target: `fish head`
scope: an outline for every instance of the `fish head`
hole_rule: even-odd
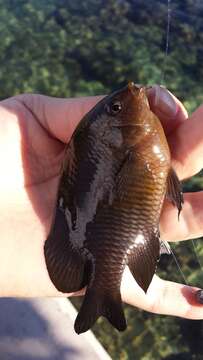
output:
[[[84,148],[89,151],[87,143],[97,148],[99,143],[111,148],[111,149],[122,153],[132,147],[138,144],[141,144],[145,137],[154,132],[155,127],[160,126],[158,118],[151,112],[148,100],[146,87],[141,85],[137,85],[130,81],[126,86],[116,91],[105,97],[88,112],[81,121],[74,134],[74,142],[77,143],[77,148],[82,148],[82,144],[84,139],[84,144],[82,152],[84,153]],[[92,140],[87,142],[87,138]]]
[[[108,128],[108,131],[104,131],[107,138],[111,139],[111,143],[114,143],[118,146],[133,146],[140,142],[147,135],[153,130],[154,124],[152,119],[153,115],[150,109],[145,86],[137,85],[129,81],[128,85],[106,97],[104,100],[103,113],[105,113],[106,129]]]

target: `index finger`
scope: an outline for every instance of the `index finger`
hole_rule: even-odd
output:
[[[203,165],[203,104],[195,111],[187,121],[181,124],[175,132],[169,135],[168,140],[171,151],[172,157],[172,161],[173,165],[177,172],[180,179],[185,179],[190,177],[198,173],[202,169]]]
[[[188,115],[187,111],[181,102],[169,91],[163,87],[158,85],[154,85],[148,89],[148,98],[150,105],[151,110],[156,114],[162,123],[166,135],[168,135],[174,131],[181,123],[188,119]]]
[[[190,319],[203,319],[203,307],[197,300],[197,291],[200,290],[199,288],[164,280],[160,278],[155,274],[146,294],[138,285],[134,279],[128,268],[126,268],[123,275],[121,286],[121,292],[122,300],[127,303],[153,313],[169,315],[182,317]]]
[[[202,169],[203,149],[203,105],[201,106],[188,118],[186,110],[179,100],[172,95],[168,90],[156,85],[149,90],[149,98],[151,109],[160,119],[164,128],[172,155],[172,165],[177,172],[180,179],[186,179],[196,174]]]

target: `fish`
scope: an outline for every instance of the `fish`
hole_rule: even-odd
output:
[[[161,253],[170,253],[170,246],[160,239],[159,222],[164,199],[168,198],[177,208],[179,214],[182,208],[183,198],[181,184],[171,164],[171,157],[169,148],[163,128],[159,119],[150,109],[147,94],[147,87],[129,82],[126,86],[106,96],[84,116],[75,130],[66,148],[59,183],[55,210],[52,226],[44,246],[45,261],[50,278],[56,288],[63,293],[75,292],[87,286],[84,299],[74,324],[75,331],[79,334],[86,331],[92,327],[100,316],[104,316],[117,330],[124,331],[127,326],[122,304],[120,289],[122,276],[127,265],[136,282],[146,292],[152,280]]]

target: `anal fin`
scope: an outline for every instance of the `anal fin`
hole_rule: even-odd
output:
[[[141,288],[146,292],[151,282],[153,276],[156,270],[157,264],[160,254],[160,243],[159,236],[153,233],[151,234],[138,234],[135,240],[134,248],[130,250],[128,257],[128,265],[131,272],[136,281]]]
[[[81,256],[78,251],[74,249],[69,239],[69,230],[67,222],[64,213],[61,209],[57,208],[53,225],[44,246],[44,250],[46,263],[49,275],[53,283],[58,290],[64,292],[69,292],[76,291],[82,288],[86,284],[83,284],[84,262]]]

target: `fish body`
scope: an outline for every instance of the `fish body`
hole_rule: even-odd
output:
[[[155,272],[160,253],[159,222],[163,202],[166,195],[181,211],[182,201],[182,196],[180,184],[175,173],[171,168],[171,160],[170,153],[163,129],[159,120],[150,110],[145,87],[138,87],[131,82],[127,86],[101,100],[81,121],[76,129],[66,150],[58,191],[56,209],[53,224],[49,235],[45,243],[45,256],[47,267],[50,277],[57,289],[63,292],[77,291],[86,285],[87,289],[83,302],[75,323],[75,329],[78,334],[89,329],[101,315],[105,316],[113,326],[120,330],[126,329],[126,323],[122,307],[120,288],[123,271],[127,265],[135,279],[146,293]]]

